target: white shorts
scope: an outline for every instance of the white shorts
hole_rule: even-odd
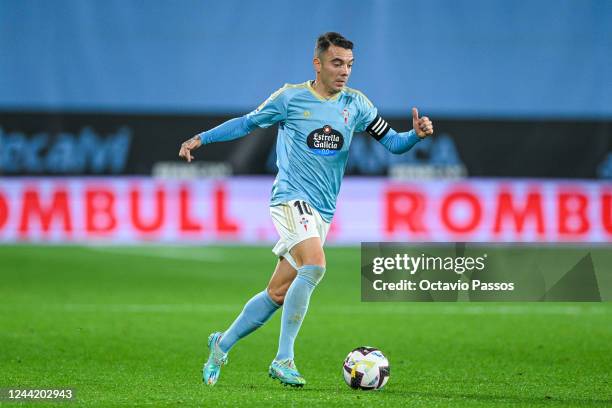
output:
[[[292,200],[282,204],[270,207],[270,213],[275,227],[281,238],[274,247],[272,251],[276,256],[283,257],[297,270],[296,264],[289,252],[295,245],[309,238],[319,237],[323,245],[330,227],[330,223],[325,222],[317,211],[303,200]]]

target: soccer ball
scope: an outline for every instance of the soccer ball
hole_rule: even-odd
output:
[[[350,352],[344,361],[343,366],[343,374],[345,382],[353,389],[372,390],[382,389],[389,379],[390,371],[389,363],[387,359],[379,349],[373,347],[365,346],[356,348]]]

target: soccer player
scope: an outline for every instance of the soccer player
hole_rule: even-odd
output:
[[[221,366],[227,363],[228,353],[237,341],[261,327],[282,306],[281,326],[278,351],[269,368],[269,375],[285,384],[300,387],[306,382],[294,364],[294,343],[306,314],[312,292],[322,279],[327,268],[323,246],[332,220],[353,134],[365,131],[396,155],[406,152],[422,139],[433,134],[433,124],[427,116],[419,118],[417,108],[412,109],[413,131],[398,133],[381,117],[372,103],[360,92],[346,86],[353,66],[353,43],[337,33],[329,32],[318,37],[313,62],[317,79],[294,85],[287,84],[274,93],[256,109],[244,116],[232,119],[208,131],[198,134],[181,145],[179,155],[189,162],[193,159],[192,150],[209,143],[232,140],[246,135],[256,128],[266,128],[278,122],[277,151],[278,173],[272,187],[270,206],[271,217],[280,238],[272,250],[279,260],[266,289],[257,294],[246,303],[241,313],[225,331],[212,333],[208,339],[209,357],[203,368],[203,381],[213,386],[219,378]]]

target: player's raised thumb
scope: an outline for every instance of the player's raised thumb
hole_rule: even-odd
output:
[[[413,107],[412,110],[412,117],[414,121],[417,121],[418,119],[418,111],[416,107]]]

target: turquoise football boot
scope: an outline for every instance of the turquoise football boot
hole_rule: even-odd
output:
[[[221,366],[227,364],[228,358],[227,353],[223,353],[219,347],[218,344],[222,336],[222,332],[213,332],[208,339],[208,347],[210,351],[209,357],[203,368],[203,380],[205,384],[212,386],[216,384],[220,375]]]
[[[294,387],[303,387],[306,383],[305,379],[301,375],[298,371],[293,360],[289,359],[278,361],[274,360],[271,364],[269,368],[269,376],[273,379],[278,379],[282,384],[287,385]]]

